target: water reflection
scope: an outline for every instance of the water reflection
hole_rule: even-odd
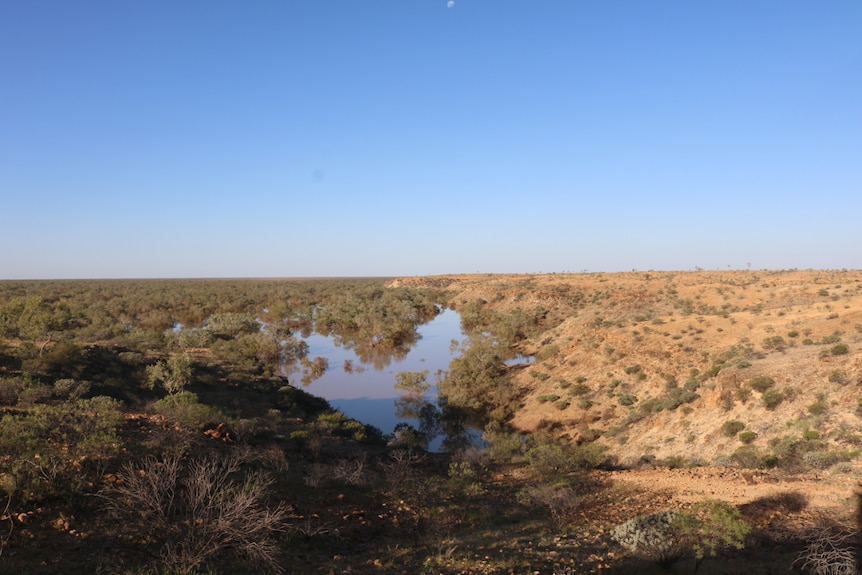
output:
[[[440,433],[451,433],[457,436],[458,427],[437,403],[436,383],[439,371],[448,369],[449,362],[458,354],[457,346],[451,346],[452,341],[460,342],[465,337],[461,331],[460,316],[452,310],[445,310],[428,323],[418,327],[418,338],[395,348],[358,342],[342,337],[308,333],[302,340],[308,351],[302,361],[294,363],[285,375],[293,382],[305,384],[309,392],[324,398],[348,416],[377,427],[387,434],[393,433],[398,425],[406,423],[429,438]],[[396,376],[400,373],[424,374],[423,386],[403,386],[400,395],[396,390]],[[448,448],[444,440],[439,439],[431,443],[430,449]]]

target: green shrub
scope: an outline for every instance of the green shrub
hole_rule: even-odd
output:
[[[560,396],[553,394],[549,394],[545,395],[540,395],[537,399],[540,403],[553,402],[554,402],[560,399]]]
[[[576,383],[568,392],[573,396],[579,396],[584,395],[590,392],[591,390],[589,387],[582,383]]]
[[[694,379],[689,379],[684,385],[684,389],[692,392],[696,391],[700,388],[701,384],[698,380]]]
[[[770,389],[763,393],[761,397],[763,403],[767,409],[774,409],[785,399],[785,395],[782,391],[774,389]]]
[[[774,378],[767,376],[757,376],[748,381],[748,385],[753,389],[757,391],[762,393],[766,391],[774,386],[775,382]]]
[[[17,404],[19,399],[19,395],[23,388],[23,384],[18,378],[10,379],[0,379],[0,405],[13,406]]]
[[[842,355],[846,355],[849,353],[849,349],[848,344],[840,343],[833,346],[830,350],[831,355],[835,356]]]
[[[762,459],[760,453],[754,445],[748,444],[741,446],[731,454],[730,459],[733,463],[742,468],[753,469],[761,468],[763,465]]]
[[[536,355],[537,360],[541,361],[549,358],[559,353],[559,346],[556,344],[549,344],[542,347]]]
[[[719,364],[712,367],[703,374],[702,379],[704,381],[711,378],[716,376],[725,366],[724,364]]]
[[[635,395],[626,393],[619,396],[618,399],[618,403],[622,406],[630,406],[635,404],[639,400]]]
[[[681,405],[693,402],[700,398],[699,394],[686,389],[675,389],[664,398],[660,405],[662,408],[670,410],[675,410]]]
[[[600,468],[606,464],[608,460],[605,447],[597,443],[583,443],[573,448],[572,455],[572,462],[576,469],[583,470]],[[587,430],[595,433],[597,430]]]
[[[582,433],[580,438],[582,442],[587,443],[595,441],[604,434],[603,430],[590,428]]]
[[[662,400],[659,398],[649,398],[639,403],[638,408],[639,411],[644,414],[658,413],[663,409],[662,405]]]
[[[752,393],[750,389],[743,387],[739,387],[734,392],[734,396],[743,404],[747,402],[750,398]]]
[[[837,453],[829,451],[812,451],[803,453],[802,460],[805,465],[819,470],[825,470],[842,460]]]
[[[786,341],[780,336],[772,336],[764,339],[762,343],[763,348],[767,350],[784,351],[787,346]]]
[[[748,430],[750,431],[743,431],[739,433],[738,438],[742,443],[746,444],[750,444],[756,439],[757,435],[755,432]]]
[[[81,381],[73,379],[61,379],[54,382],[53,389],[53,396],[70,400],[76,400],[81,398],[90,391],[91,383],[87,381]]]
[[[811,429],[807,429],[803,432],[802,437],[807,441],[816,440],[820,439],[820,433],[816,430]]]
[[[723,423],[721,429],[722,434],[727,437],[731,437],[735,436],[743,430],[745,429],[746,425],[742,422],[738,420],[728,420]]]
[[[847,373],[845,370],[838,369],[831,371],[828,377],[829,382],[838,384],[845,385],[849,382],[849,378]]]
[[[532,445],[527,447],[525,455],[526,460],[530,467],[543,476],[556,473],[565,473],[579,470],[596,468],[604,464],[606,460],[604,447],[595,443],[586,443],[576,446],[562,444],[549,440],[538,440]]]
[[[167,360],[162,360],[146,368],[147,382],[151,389],[159,385],[163,387],[171,395],[181,392],[192,381],[192,366],[189,356],[184,353],[170,355]]]
[[[679,385],[677,380],[675,376],[671,374],[664,374],[663,377],[665,380],[665,386],[668,390],[677,388]]]
[[[807,410],[810,414],[815,415],[820,415],[824,414],[827,410],[827,404],[821,400],[807,406]]]
[[[743,549],[746,538],[753,528],[743,519],[739,510],[728,502],[717,500],[705,500],[694,505],[690,513],[680,514],[675,520],[676,526],[681,538],[688,541],[696,560],[695,571],[702,560],[708,556],[716,556],[718,551],[725,548]]]
[[[212,406],[199,403],[197,395],[191,392],[182,391],[175,394],[167,396],[153,403],[153,410],[157,413],[163,415],[170,420],[174,421],[185,427],[194,428],[200,428],[207,423],[219,420],[224,417],[219,410]]]

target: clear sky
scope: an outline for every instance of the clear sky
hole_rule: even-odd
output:
[[[858,0],[454,0],[330,0],[0,0],[0,278],[378,276],[454,273],[717,269],[862,268],[862,3]]]

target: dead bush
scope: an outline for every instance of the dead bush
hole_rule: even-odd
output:
[[[154,547],[163,566],[170,570],[186,572],[199,569],[220,558],[229,556],[275,572],[280,572],[276,547],[269,537],[275,532],[283,530],[290,515],[288,508],[282,504],[269,508],[263,504],[272,481],[259,471],[243,472],[240,461],[235,458],[197,458],[184,463],[179,457],[170,456],[160,460],[149,458],[137,465],[126,464],[118,475],[119,481],[103,493],[109,511],[121,521],[120,530],[148,547]]]
[[[794,563],[794,567],[812,575],[858,575],[854,551],[854,540],[857,535],[852,531],[837,528],[833,526],[825,526],[817,529],[810,536],[807,544]]]

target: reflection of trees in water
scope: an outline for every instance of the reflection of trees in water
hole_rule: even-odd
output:
[[[395,402],[396,418],[418,420],[418,436],[423,448],[427,448],[430,442],[439,436],[443,435],[442,450],[452,452],[467,448],[472,442],[470,431],[476,422],[472,421],[465,410],[449,404],[444,396],[433,401],[426,395],[431,386],[427,381],[427,370],[422,372],[400,372],[396,374],[395,389],[399,395]],[[438,381],[442,376],[442,372],[437,373]]]
[[[384,338],[377,337],[363,338],[359,332],[341,333],[329,332],[320,334],[331,339],[334,345],[354,352],[362,365],[372,365],[375,370],[380,371],[387,367],[394,361],[400,361],[406,357],[421,337],[415,330],[413,335],[396,345]],[[357,366],[350,366],[355,370]]]
[[[360,344],[354,347],[353,349],[362,364],[373,365],[374,369],[380,371],[387,367],[394,361],[399,361],[405,358],[411,350],[412,346],[404,346],[392,347],[377,345]]]
[[[328,359],[324,357],[319,356],[310,361],[307,357],[303,357],[300,361],[302,372],[301,383],[302,381],[303,386],[307,386],[324,375],[324,374],[328,368]]]
[[[282,345],[282,361],[279,367],[280,374],[289,379],[293,379],[299,373],[301,382],[305,387],[323,376],[330,366],[327,358],[319,356],[312,359],[308,357],[309,348],[307,342],[296,340],[292,337]]]

